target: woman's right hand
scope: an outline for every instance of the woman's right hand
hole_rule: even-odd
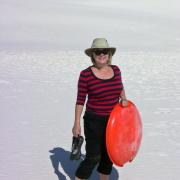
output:
[[[78,137],[78,135],[81,135],[81,128],[80,123],[75,123],[72,129],[73,136]]]

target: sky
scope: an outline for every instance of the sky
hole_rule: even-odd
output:
[[[180,12],[178,8],[180,4],[179,0],[159,0],[155,1],[145,0],[113,0],[109,1],[105,0],[85,0],[78,0],[74,1],[70,0],[29,0],[25,1],[21,0],[0,0],[0,50],[19,49],[25,50],[30,49],[34,50],[39,49],[54,50],[52,49],[69,50],[81,50],[90,47],[93,39],[97,37],[106,37],[111,45],[116,47],[123,51],[180,51]]]

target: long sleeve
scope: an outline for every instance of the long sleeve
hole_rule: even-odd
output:
[[[86,99],[87,91],[87,79],[84,72],[82,71],[80,74],[78,82],[78,86],[77,99],[76,104],[79,105],[84,105]]]
[[[114,65],[114,67],[117,72],[117,74],[119,78],[119,82],[121,86],[122,91],[124,89],[122,77],[120,68],[119,67]]]

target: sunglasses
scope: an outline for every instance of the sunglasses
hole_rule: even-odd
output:
[[[94,50],[95,55],[99,55],[102,54],[107,55],[109,53],[109,49],[96,49],[98,50]]]

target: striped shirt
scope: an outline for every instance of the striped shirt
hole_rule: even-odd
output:
[[[81,72],[79,77],[78,86],[77,100],[76,103],[78,105],[84,105],[86,98],[87,94],[88,96],[86,104],[86,111],[94,113],[100,115],[105,116],[109,115],[115,105],[119,102],[120,94],[123,89],[123,86],[121,78],[121,72],[118,66],[112,65],[111,64],[111,68],[113,69],[114,74],[112,78],[108,79],[101,79],[95,76],[90,66],[82,71]]]

